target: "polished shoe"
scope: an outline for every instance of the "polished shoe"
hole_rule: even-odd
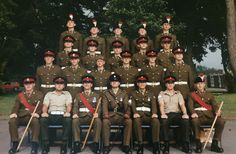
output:
[[[96,154],[100,154],[101,152],[99,147],[99,143],[95,143],[97,142],[93,143],[92,147],[92,151]]]
[[[9,149],[8,153],[11,154],[15,154],[17,152],[17,148],[19,143],[17,142],[13,142],[12,147],[13,148]]]
[[[132,154],[132,152],[129,146],[128,145],[124,145],[122,148],[122,151],[126,154]]]
[[[78,154],[76,153],[81,152],[81,145],[83,145],[79,142],[75,142],[74,141],[73,146],[71,149],[71,154]]]
[[[160,143],[159,142],[155,142],[154,144],[153,142],[153,154],[160,154]]]
[[[202,153],[202,146],[200,140],[198,140],[200,139],[196,140],[196,147],[195,152],[198,153]]]
[[[217,140],[213,140],[211,146],[211,151],[218,153],[223,153],[224,151],[222,147],[221,148],[221,143],[218,141]]]
[[[169,142],[165,142],[164,145],[163,154],[169,154]]]
[[[110,150],[109,146],[104,146],[103,154],[109,154]]]
[[[61,145],[60,154],[66,154],[67,152],[67,144],[64,143]]]
[[[44,144],[42,148],[42,154],[48,154],[49,150],[49,145],[48,144]]]
[[[191,151],[193,150],[191,150],[189,142],[184,142],[182,146],[182,150],[184,153],[188,153],[188,154],[193,152]]]
[[[143,154],[143,144],[138,144],[137,154]]]
[[[36,142],[32,142],[31,154],[38,154],[38,143]]]

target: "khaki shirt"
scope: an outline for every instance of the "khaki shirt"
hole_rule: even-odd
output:
[[[44,100],[43,104],[48,106],[49,110],[48,108],[48,113],[50,113],[52,111],[60,111],[64,112],[66,111],[66,107],[70,104],[72,103],[72,98],[71,94],[67,91],[63,91],[62,94],[58,95],[55,90],[54,92],[53,90],[53,92],[48,92],[45,97]]]
[[[68,31],[65,31],[61,33],[59,41],[59,51],[62,51],[64,48],[64,43],[63,38],[67,35],[68,35],[72,36],[75,40],[75,42],[73,44],[73,49],[77,49],[78,51],[82,51],[82,44],[83,46],[82,38],[82,34],[81,34],[77,31],[73,31],[72,33]]]
[[[172,49],[177,46],[177,42],[176,35],[175,35],[171,33],[166,34],[162,33],[160,33],[156,35],[155,39],[155,43],[154,43],[155,45],[155,49],[160,49],[161,47],[161,42],[160,41],[161,37],[166,36],[164,35],[171,36],[172,37],[171,46]]]
[[[174,91],[173,95],[172,93],[171,95],[167,90],[165,91],[161,91],[158,97],[158,100],[159,104],[164,103],[164,111],[165,113],[176,112],[181,112],[180,108],[178,107],[181,106],[183,103],[184,105],[184,100],[182,94],[178,91]]]

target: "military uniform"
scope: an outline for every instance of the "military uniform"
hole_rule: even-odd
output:
[[[122,51],[122,47],[124,46],[123,42],[119,41],[120,40],[116,40],[112,42],[112,44],[113,50],[111,54],[112,55],[109,59],[108,57],[108,62],[107,62],[109,67],[111,71],[113,71],[120,66],[121,66],[122,62],[121,55],[120,55]]]
[[[128,97],[127,92],[118,88],[116,93],[111,89],[107,90],[104,94],[103,98],[102,99],[103,119],[103,140],[105,148],[105,151],[104,153],[108,153],[110,151],[106,151],[108,149],[110,137],[110,126],[113,125],[124,125],[123,143],[124,149],[125,147],[124,152],[129,153],[131,134],[132,136],[132,121],[130,117],[130,109],[128,101]],[[115,81],[116,81],[120,82],[120,78],[118,74],[114,74],[109,77],[110,82]]]
[[[105,39],[99,36],[94,37],[90,36],[84,39],[83,50],[84,51],[83,55],[87,55],[88,53],[88,46],[87,42],[90,40],[96,40],[98,43],[97,50],[96,54],[104,56],[106,56],[106,44]]]
[[[122,59],[121,56],[114,56],[116,55],[113,56],[107,60],[107,62],[111,71],[113,72],[118,68],[120,67],[122,63]]]
[[[176,35],[175,35],[171,33],[160,33],[156,35],[155,40],[155,49],[161,49],[161,38],[164,36],[170,36],[172,38],[171,43],[171,49],[175,48],[177,45]]]
[[[13,146],[12,149],[10,149],[9,153],[15,153],[18,145],[18,126],[22,126],[20,125],[26,126],[29,121],[31,117],[31,114],[39,100],[40,102],[35,113],[37,113],[38,117],[33,117],[33,118],[30,125],[32,133],[32,150],[35,151],[30,153],[37,153],[37,149],[39,140],[40,126],[39,121],[39,115],[41,114],[42,106],[43,95],[40,91],[34,90],[33,91],[30,95],[29,95],[24,91],[18,94],[16,98],[15,103],[12,109],[11,114],[16,114],[16,117],[11,117],[10,115],[9,126],[9,131],[11,139],[11,142],[13,142]],[[26,77],[23,81],[24,84],[28,84],[36,82],[34,81],[36,80],[30,77]]]
[[[73,50],[76,51],[81,52],[83,50],[82,45],[83,45],[82,34],[77,31],[71,31],[73,32],[65,31],[60,34],[59,45],[59,51],[63,51],[64,47],[64,43],[63,39],[65,36],[69,36],[68,35],[73,37],[75,41],[74,40],[73,46]]]
[[[137,44],[137,41],[139,37],[148,37],[148,45],[147,50],[153,50],[154,49],[153,40],[150,39],[149,36],[140,36],[136,38],[132,41],[132,48],[131,48],[133,53],[135,53],[139,51],[139,48]]]
[[[96,69],[96,61],[99,56],[100,55],[86,55],[86,56],[82,58],[82,62],[84,67],[89,71],[95,71]]]
[[[112,42],[115,42],[113,41],[118,40],[122,42],[123,43],[122,50],[129,50],[129,41],[126,37],[122,36],[118,37],[114,36],[110,36],[112,37],[107,38],[107,52],[110,53],[111,53],[112,49],[113,50],[112,46]]]
[[[198,117],[194,118],[191,119],[192,126],[197,144],[196,142],[196,152],[201,153],[202,151],[200,140],[200,126],[203,125],[208,124],[212,124],[216,115],[215,113],[217,112],[219,108],[219,104],[217,104],[213,94],[209,92],[196,90],[196,91],[192,92],[196,95],[195,97],[191,92],[189,96],[188,102],[190,114],[192,115],[196,113]],[[218,146],[218,142],[221,142],[222,135],[225,123],[225,120],[220,116],[219,116],[216,121],[215,126],[215,133],[213,139],[212,145],[211,146],[211,150],[217,152],[223,152],[223,148],[220,147],[222,146]],[[204,82],[205,82],[202,78],[198,77],[195,79],[195,83]],[[195,98],[197,97],[206,104],[206,106],[200,105],[199,101]]]

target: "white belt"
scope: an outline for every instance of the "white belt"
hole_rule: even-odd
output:
[[[204,107],[197,107],[199,108],[195,108],[194,110],[199,111],[206,111],[208,110]]]
[[[70,83],[66,85],[68,86],[66,87],[81,87],[83,85],[81,84]]]
[[[41,87],[46,88],[52,88],[56,86],[54,85],[53,85],[41,84]]]
[[[188,84],[187,81],[176,81],[175,84],[178,85],[187,85]]]
[[[166,72],[167,70],[167,68],[163,68],[163,71]]]
[[[77,52],[78,52],[78,49],[72,49],[72,51]]]
[[[95,51],[95,54],[101,54],[101,51]],[[90,51],[87,51],[87,54],[90,54]]]
[[[61,68],[62,70],[66,68],[64,67],[63,65]]]
[[[147,82],[147,85],[152,86],[156,86],[160,85],[160,82]]]
[[[107,90],[107,87],[94,87],[94,90]]]
[[[134,87],[134,84],[121,84],[120,87],[124,87],[129,88],[130,87]]]
[[[136,110],[139,111],[145,111],[150,112],[152,110],[148,107],[143,107],[145,106],[141,107],[136,107]]]
[[[51,111],[50,114],[55,115],[63,115],[65,113],[62,111]]]
[[[114,53],[113,49],[112,51],[110,51],[111,54],[115,54]]]
[[[79,108],[79,111],[82,112],[89,112],[88,108]]]

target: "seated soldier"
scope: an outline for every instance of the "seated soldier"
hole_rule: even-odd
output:
[[[16,98],[15,103],[12,109],[10,116],[9,125],[9,129],[11,140],[13,144],[12,148],[9,150],[9,154],[14,154],[17,152],[18,140],[18,126],[23,125],[27,125],[28,121],[30,120],[31,116],[33,116],[33,118],[30,125],[32,132],[32,147],[31,154],[37,154],[38,152],[38,146],[40,129],[38,128],[40,127],[38,118],[41,112],[42,106],[43,94],[39,91],[35,90],[35,78],[31,76],[28,76],[23,79],[24,91],[19,93]],[[36,112],[32,115],[32,114],[38,101],[40,101],[40,103],[36,110]]]
[[[41,126],[42,142],[42,152],[43,154],[47,154],[49,151],[49,147],[48,126],[51,125],[62,125],[63,127],[62,139],[63,141],[60,152],[62,154],[66,154],[67,152],[67,144],[71,128],[71,114],[70,114],[72,106],[72,98],[71,94],[67,91],[63,91],[63,90],[65,86],[65,80],[64,78],[59,76],[54,79],[55,86],[55,90],[51,92],[48,92],[44,98],[42,112],[40,122]]]
[[[110,134],[110,126],[115,124],[116,125],[124,125],[123,144],[123,151],[127,154],[131,152],[130,149],[130,142],[132,131],[132,121],[130,117],[130,109],[128,101],[128,96],[125,90],[122,90],[119,88],[121,79],[119,75],[115,74],[112,74],[109,78],[111,89],[108,90],[104,93],[102,101],[103,115],[103,130],[102,134],[103,134],[104,149],[103,154],[108,154],[110,150],[109,148]]]
[[[187,153],[191,152],[189,142],[189,117],[186,109],[184,100],[182,95],[179,91],[175,91],[174,88],[175,84],[173,83],[176,81],[175,77],[171,76],[166,76],[164,79],[166,89],[165,91],[161,91],[158,97],[161,115],[161,120],[163,132],[164,142],[164,147],[163,152],[164,154],[168,154],[169,152],[169,126],[172,125],[180,125],[181,129],[182,145],[182,151],[186,153]]]
[[[131,95],[132,109],[134,121],[134,130],[136,137],[138,141],[138,149],[137,153],[139,154],[143,154],[143,134],[141,124],[146,124],[151,125],[152,131],[152,132],[153,154],[158,154],[160,153],[159,142],[159,136],[160,124],[158,118],[157,111],[156,98],[153,93],[153,92],[146,89],[148,78],[144,75],[139,75],[136,79],[137,86],[137,90],[132,92]]]
[[[75,98],[75,100],[73,108],[73,114],[72,119],[73,117],[72,124],[72,128],[74,143],[72,154],[75,154],[81,151],[81,141],[80,130],[80,126],[84,124],[89,125],[91,121],[93,116],[94,116],[93,129],[93,152],[98,154],[100,153],[99,144],[101,129],[102,126],[100,116],[101,110],[101,106],[102,105],[98,106],[98,111],[99,112],[95,113],[95,108],[97,107],[99,99],[99,95],[95,92],[92,91],[93,84],[95,79],[91,76],[87,75],[82,77],[83,91],[83,92],[77,94]]]
[[[219,153],[223,153],[224,151],[222,147],[221,146],[221,139],[225,123],[225,121],[221,116],[221,111],[218,112],[219,105],[217,104],[215,99],[212,93],[206,91],[205,88],[206,85],[205,80],[203,77],[196,77],[194,84],[195,82],[196,91],[192,92],[189,97],[188,106],[189,104],[189,110],[191,114],[191,120],[196,141],[196,153],[200,153],[202,152],[202,148],[200,140],[200,126],[206,124],[212,124],[215,116],[218,116],[218,118],[215,125],[215,132],[211,146],[211,151],[213,151]]]

